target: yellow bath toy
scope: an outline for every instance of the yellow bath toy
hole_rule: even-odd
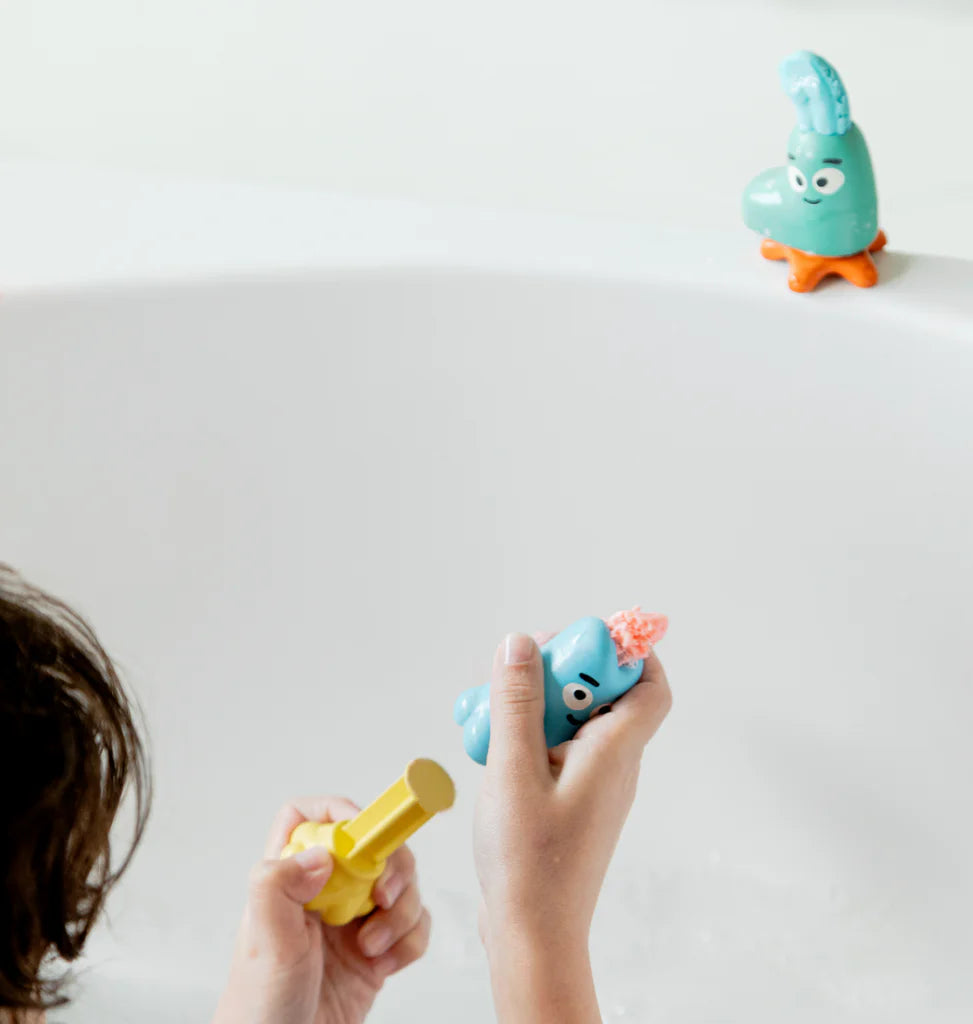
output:
[[[352,819],[335,823],[304,822],[295,828],[280,857],[289,857],[317,844],[327,847],[334,859],[334,871],[318,895],[305,905],[307,910],[318,912],[327,925],[343,925],[370,912],[375,907],[371,897],[373,885],[383,872],[388,857],[435,814],[452,806],[456,794],[450,775],[437,763],[428,759],[417,759],[410,763],[401,777],[379,797]]]

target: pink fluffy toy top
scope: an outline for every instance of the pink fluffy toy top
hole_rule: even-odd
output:
[[[618,653],[618,664],[622,666],[634,663],[645,658],[656,644],[664,637],[668,627],[668,617],[661,614],[644,612],[637,606],[629,610],[619,611],[605,620]]]

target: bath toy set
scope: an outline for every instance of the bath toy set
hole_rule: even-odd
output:
[[[859,127],[852,121],[847,94],[836,70],[822,58],[805,50],[786,58],[780,66],[781,83],[797,109],[797,124],[787,142],[787,164],[761,173],[746,187],[743,203],[744,223],[765,237],[760,249],[765,258],[790,262],[789,286],[796,292],[812,291],[824,277],[837,274],[861,288],[875,285],[879,275],[871,254],[886,245],[885,234],[879,229],[877,194],[869,151]]]
[[[353,819],[334,823],[303,822],[294,829],[280,857],[289,857],[318,844],[327,848],[335,861],[332,875],[318,894],[304,906],[330,925],[341,926],[373,911],[372,887],[384,871],[389,856],[436,814],[453,806],[455,789],[447,772],[433,760],[419,759],[411,762],[398,780]],[[667,618],[636,609],[617,613],[609,619],[583,618],[542,645],[545,691],[544,731],[550,747],[570,739],[589,718],[606,709],[640,679],[645,657],[667,630]],[[456,702],[454,716],[464,727],[464,745],[469,756],[485,765],[489,743],[489,683],[466,691]]]
[[[572,738],[588,719],[606,710],[640,679],[645,657],[664,634],[668,624],[665,616],[646,613],[636,609],[617,613],[607,620],[592,617],[582,618],[542,645],[545,697],[544,731],[548,746],[552,747]],[[454,709],[454,720],[462,726],[465,751],[475,762],[486,764],[490,738],[489,683],[467,690],[458,697]]]
[[[825,276],[838,275],[863,288],[876,284],[879,275],[871,254],[885,246],[885,234],[879,229],[877,195],[869,151],[861,131],[852,120],[846,91],[835,69],[822,58],[805,50],[784,59],[780,69],[781,81],[797,110],[797,123],[788,140],[786,165],[759,174],[744,191],[744,223],[764,236],[760,252],[768,259],[789,261],[791,290],[812,291]],[[335,823],[304,822],[295,829],[281,855],[285,858],[317,844],[327,846],[335,861],[329,883],[306,906],[328,924],[343,925],[374,910],[372,887],[384,870],[388,857],[435,814],[453,805],[455,789],[447,773],[432,760],[414,760],[400,779],[353,820]],[[549,748],[571,739],[588,720],[604,711],[640,680],[645,657],[667,632],[667,617],[631,609],[605,619],[582,617],[541,646],[544,677],[544,733]],[[462,726],[465,752],[477,763],[486,764],[490,741],[489,683],[463,691],[454,705],[454,720]]]
[[[441,765],[427,759],[417,759],[408,765],[404,774],[380,796],[353,819],[335,823],[304,822],[295,828],[280,857],[289,857],[313,846],[324,845],[335,859],[333,873],[318,895],[305,905],[307,910],[317,912],[326,924],[343,925],[374,910],[372,888],[384,870],[388,857],[435,814],[452,806],[456,794],[452,781]]]

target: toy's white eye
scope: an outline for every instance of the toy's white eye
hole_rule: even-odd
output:
[[[788,174],[789,182],[793,190],[798,193],[802,193],[806,191],[807,187],[807,182],[805,176],[797,167],[790,165],[788,168]]]
[[[835,167],[818,169],[813,178],[813,183],[816,190],[825,195],[831,195],[837,192],[843,185],[845,181],[845,176],[841,170]]]
[[[593,696],[590,690],[586,687],[577,683],[573,683],[565,686],[562,691],[562,698],[566,706],[572,710],[577,711],[582,710],[590,706],[593,701]]]

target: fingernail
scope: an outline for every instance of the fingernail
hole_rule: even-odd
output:
[[[534,647],[534,643],[531,638],[521,633],[511,633],[505,638],[504,661],[506,665],[511,666],[524,664],[530,661]]]
[[[325,846],[311,846],[295,855],[294,860],[305,870],[310,873],[316,873],[325,870],[330,864],[330,854]]]
[[[400,877],[396,876],[389,879],[382,887],[378,897],[377,901],[383,908],[387,909],[392,906],[402,893],[404,885],[404,880]]]
[[[391,944],[391,933],[389,928],[384,925],[376,924],[363,927],[360,937],[362,948],[366,955],[372,957],[378,956],[385,952]]]

